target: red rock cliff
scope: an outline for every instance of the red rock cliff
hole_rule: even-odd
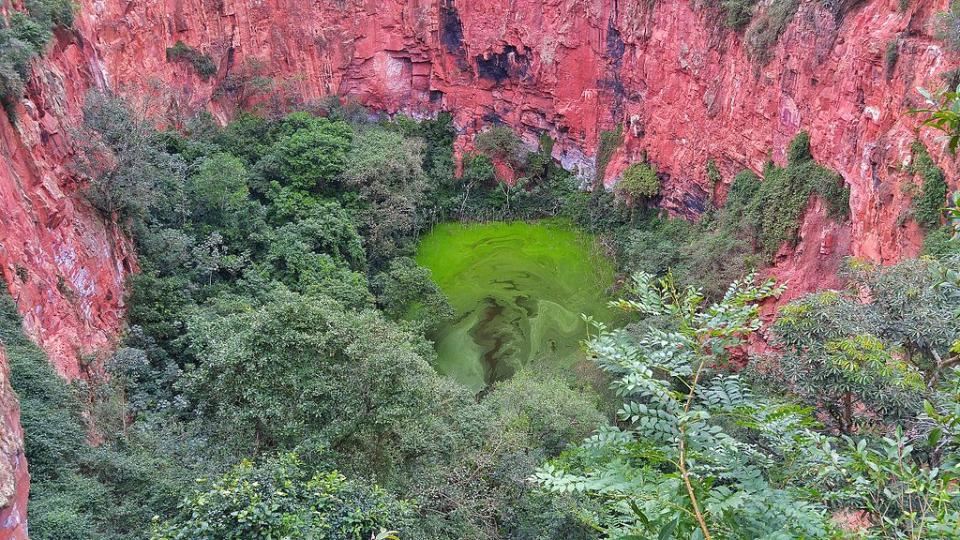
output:
[[[916,119],[904,113],[917,103],[916,86],[940,87],[940,74],[958,65],[931,36],[931,15],[946,8],[946,0],[915,1],[901,13],[898,0],[856,1],[839,16],[816,1],[804,1],[765,65],[748,58],[740,35],[722,28],[717,13],[679,0],[646,3],[609,0],[433,0],[379,1],[347,0],[308,4],[279,0],[165,0],[150,3],[84,2],[81,31],[96,50],[109,82],[139,90],[158,89],[181,111],[206,106],[225,117],[233,109],[236,95],[209,103],[220,80],[242,72],[253,60],[288,93],[310,100],[334,93],[354,96],[375,109],[421,114],[449,109],[466,135],[496,120],[516,126],[532,144],[544,130],[559,140],[554,155],[568,167],[592,174],[599,132],[623,124],[627,139],[607,170],[607,183],[644,152],[669,177],[664,204],[675,212],[692,216],[704,208],[713,189],[706,177],[706,161],[713,159],[727,182],[744,166],[759,171],[769,156],[781,161],[788,141],[802,128],[811,132],[814,157],[840,172],[851,188],[852,222],[837,226],[813,214],[797,256],[784,254],[778,268],[795,277],[796,291],[819,283],[846,253],[885,262],[918,252],[921,232],[902,216],[910,202],[899,186],[911,180],[900,173],[915,135]],[[168,64],[163,51],[180,40],[213,56],[220,70],[210,82],[202,82],[186,63]],[[895,43],[898,59],[891,71],[884,61],[889,43]]]
[[[810,131],[815,159],[840,172],[852,190],[850,223],[833,224],[815,202],[802,227],[799,247],[781,252],[775,271],[791,278],[793,293],[830,284],[839,260],[847,253],[886,263],[917,252],[922,234],[905,216],[910,202],[901,185],[912,180],[902,172],[918,120],[903,113],[916,104],[915,86],[939,87],[939,74],[958,65],[931,36],[930,16],[946,7],[946,0],[915,0],[901,13],[898,0],[840,2],[845,12],[838,16],[819,1],[805,0],[763,66],[747,57],[741,36],[722,28],[717,13],[685,1],[627,2],[613,0],[343,0],[304,3],[289,0],[81,0],[75,31],[60,30],[50,53],[36,64],[16,125],[0,118],[0,268],[24,316],[26,330],[49,354],[63,376],[81,375],[81,356],[109,346],[122,323],[122,278],[135,264],[123,237],[74,196],[76,185],[70,170],[70,131],[87,88],[102,87],[160,95],[162,105],[177,114],[207,107],[223,120],[248,101],[244,92],[222,92],[249,72],[271,77],[286,95],[310,100],[333,94],[353,95],[374,109],[422,114],[450,110],[465,137],[498,120],[516,127],[531,144],[544,131],[556,138],[555,158],[590,177],[600,132],[623,124],[627,136],[607,170],[607,182],[644,153],[668,177],[663,205],[679,214],[695,216],[716,190],[705,174],[708,159],[718,164],[725,185],[744,166],[759,171],[769,155],[781,162],[787,142],[801,129]],[[179,40],[210,55],[219,66],[216,75],[204,82],[187,63],[167,61],[165,50]],[[953,178],[956,170],[927,133],[923,137]],[[884,57],[890,42],[899,54],[894,68],[888,69]]]

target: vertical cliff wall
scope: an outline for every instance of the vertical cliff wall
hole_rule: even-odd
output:
[[[85,2],[81,30],[98,52],[112,85],[161,93],[180,112],[207,106],[225,118],[237,104],[237,95],[222,92],[252,65],[289,93],[310,101],[332,93],[355,96],[374,109],[424,114],[450,110],[465,137],[491,123],[504,122],[520,130],[532,145],[541,131],[557,139],[554,156],[591,177],[600,132],[623,124],[627,138],[607,169],[608,186],[627,165],[645,154],[669,178],[663,204],[674,212],[693,217],[726,188],[712,185],[706,174],[706,162],[713,159],[727,183],[745,167],[759,172],[767,158],[782,161],[787,142],[801,129],[810,131],[815,159],[841,173],[851,189],[851,223],[831,224],[821,215],[811,215],[800,248],[778,258],[778,269],[800,280],[796,292],[820,282],[846,253],[888,263],[918,251],[922,235],[904,214],[911,204],[901,185],[913,181],[902,172],[918,121],[904,112],[919,104],[915,86],[940,87],[940,75],[959,64],[931,35],[931,15],[946,8],[946,0],[915,1],[902,11],[897,0],[861,1],[830,8],[819,0],[802,2],[793,21],[769,50],[769,62],[761,63],[747,55],[742,36],[723,27],[718,12],[685,1],[619,2],[615,0],[343,1],[306,4],[281,0],[166,0],[150,3]],[[179,40],[210,55],[218,65],[218,75],[204,82],[187,63],[167,63],[164,50]],[[898,54],[892,67],[885,58],[891,45]],[[941,146],[924,137],[939,157]]]
[[[909,218],[911,177],[904,172],[918,119],[903,113],[918,104],[915,86],[940,87],[940,75],[959,64],[931,35],[930,16],[946,7],[947,0],[913,0],[901,11],[898,0],[869,0],[835,3],[805,0],[762,64],[749,56],[740,35],[723,28],[718,12],[689,1],[623,2],[616,0],[342,0],[315,2],[286,0],[81,0],[74,30],[59,30],[50,52],[36,63],[15,122],[0,117],[0,270],[18,304],[28,334],[47,351],[61,375],[81,377],[86,356],[109,347],[123,323],[123,277],[136,266],[125,238],[76,197],[77,181],[69,166],[73,150],[71,134],[88,88],[152,94],[159,110],[176,120],[204,107],[225,121],[238,108],[267,98],[244,87],[253,76],[270,77],[281,94],[310,102],[332,94],[350,95],[376,110],[424,115],[451,110],[466,147],[473,133],[496,121],[514,126],[531,145],[542,131],[557,139],[553,156],[588,179],[593,175],[600,132],[622,125],[626,136],[606,171],[608,186],[628,164],[645,154],[667,178],[663,206],[691,218],[722,196],[734,174],[745,167],[759,172],[767,158],[782,162],[786,144],[799,130],[809,130],[815,159],[839,172],[851,188],[851,217],[848,223],[833,223],[815,200],[802,225],[800,245],[777,254],[775,272],[790,279],[793,294],[830,284],[840,259],[849,254],[887,263],[918,252],[922,234]],[[165,50],[180,41],[212,57],[218,69],[206,80],[187,62],[169,62]],[[928,133],[922,137],[955,184],[956,167]],[[714,186],[705,171],[711,159],[724,177]],[[885,58],[890,47],[898,53],[892,67]]]

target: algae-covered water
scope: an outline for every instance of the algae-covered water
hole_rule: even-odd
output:
[[[478,391],[491,383],[508,378],[523,365],[540,360],[559,366],[570,366],[583,357],[579,344],[587,331],[581,312],[608,322],[615,316],[607,306],[609,289],[615,275],[611,263],[598,252],[595,239],[564,220],[546,220],[538,222],[448,223],[438,225],[421,241],[416,258],[419,264],[431,270],[435,281],[448,297],[457,316],[434,335],[438,357],[437,370]]]

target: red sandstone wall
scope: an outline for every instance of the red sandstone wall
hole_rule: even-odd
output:
[[[914,86],[938,87],[938,74],[959,64],[930,37],[929,17],[946,6],[947,0],[913,0],[903,14],[897,11],[898,0],[863,0],[838,20],[815,0],[806,0],[764,67],[749,60],[737,35],[721,29],[716,15],[684,1],[630,2],[614,0],[330,0],[315,2],[284,0],[82,0],[75,31],[60,31],[50,53],[37,63],[15,125],[0,117],[0,269],[23,314],[26,330],[47,351],[62,376],[81,376],[81,356],[109,347],[123,322],[123,276],[136,265],[125,239],[74,196],[77,187],[68,167],[72,153],[69,133],[88,87],[103,87],[155,94],[159,107],[184,114],[206,107],[225,120],[234,110],[234,99],[210,100],[218,83],[255,59],[289,93],[311,101],[333,93],[352,95],[375,109],[423,114],[449,109],[465,136],[459,145],[468,147],[470,134],[498,120],[516,127],[532,145],[542,130],[556,137],[555,158],[591,176],[599,132],[623,123],[628,135],[608,170],[607,184],[643,152],[668,177],[663,204],[673,212],[691,217],[726,189],[709,185],[705,164],[713,158],[727,183],[744,166],[759,171],[769,155],[781,162],[787,142],[801,129],[810,130],[815,158],[840,172],[851,187],[851,221],[832,224],[816,202],[802,225],[800,246],[780,252],[774,272],[791,280],[792,294],[835,283],[834,270],[847,253],[887,263],[917,252],[922,235],[915,225],[900,217],[910,206],[901,186],[912,180],[902,173],[917,120],[903,113],[917,102]],[[220,69],[211,81],[201,81],[187,64],[166,62],[165,49],[180,40],[212,55]],[[887,77],[883,60],[888,42],[900,38],[897,68]],[[949,172],[954,188],[956,168],[926,133],[922,136]]]
[[[333,93],[353,95],[375,109],[423,114],[442,109],[453,111],[458,126],[468,135],[494,121],[504,121],[523,131],[531,145],[542,130],[558,139],[554,157],[590,176],[599,132],[623,123],[627,140],[608,170],[607,184],[644,152],[669,177],[664,206],[691,217],[703,209],[714,189],[706,179],[705,163],[713,158],[727,182],[744,166],[759,171],[769,155],[781,162],[787,142],[801,129],[810,130],[815,158],[840,172],[851,187],[852,222],[824,233],[822,215],[806,226],[799,257],[786,251],[778,261],[778,271],[795,277],[796,292],[818,284],[846,253],[887,263],[917,252],[922,235],[913,223],[899,219],[910,203],[899,187],[910,180],[900,172],[915,134],[916,119],[903,113],[917,102],[916,85],[940,86],[939,74],[959,64],[931,37],[930,16],[946,7],[946,0],[915,1],[901,14],[898,0],[863,1],[839,19],[814,0],[805,1],[766,65],[760,67],[746,56],[738,35],[720,29],[717,15],[678,0],[645,3],[610,0],[400,0],[303,3],[280,0],[163,0],[151,3],[85,2],[81,28],[99,53],[109,81],[139,89],[158,88],[182,110],[207,106],[217,80],[241,68],[251,57],[263,61],[264,71],[309,101]],[[186,64],[167,64],[163,49],[179,40],[209,53],[220,65],[218,77],[208,83],[200,81]],[[888,42],[900,39],[897,68],[887,77],[883,60]],[[229,99],[210,105],[223,117],[231,112]],[[923,138],[940,154],[928,133]]]

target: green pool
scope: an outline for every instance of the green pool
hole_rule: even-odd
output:
[[[437,370],[478,391],[493,382],[508,378],[520,367],[534,361],[543,361],[568,367],[583,358],[578,343],[585,337],[586,327],[579,314],[584,313],[609,323],[615,315],[607,306],[607,292],[613,281],[614,271],[610,262],[600,254],[594,238],[564,220],[545,220],[537,222],[448,223],[438,225],[421,241],[416,258],[419,264],[430,269],[437,284],[448,296],[457,316],[433,336],[438,354]]]

